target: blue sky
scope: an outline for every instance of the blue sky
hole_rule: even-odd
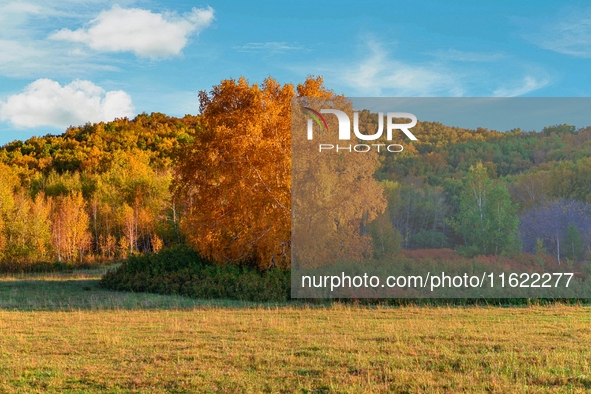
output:
[[[337,2],[307,1],[214,1],[203,3],[194,1],[64,0],[57,2],[37,0],[0,0],[0,144],[37,135],[62,133],[67,126],[135,115],[142,112],[161,112],[176,116],[198,112],[198,91],[209,89],[223,79],[245,76],[253,83],[271,76],[283,83],[299,83],[308,75],[322,75],[328,88],[352,96],[434,97],[483,97],[494,96],[591,97],[591,5],[587,2],[563,1],[414,1]]]

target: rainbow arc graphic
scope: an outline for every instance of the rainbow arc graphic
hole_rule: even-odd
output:
[[[325,119],[320,112],[308,107],[301,107],[305,113],[309,116],[317,123],[321,130],[326,131],[328,131],[328,125]]]

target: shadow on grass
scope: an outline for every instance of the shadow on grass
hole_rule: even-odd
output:
[[[29,311],[115,310],[165,310],[207,308],[265,308],[288,307],[320,308],[332,306],[335,302],[339,304],[344,300],[294,300],[282,303],[270,302],[266,303],[217,299],[213,300],[199,299],[175,295],[165,295],[146,293],[118,292],[99,287],[100,278],[110,267],[103,267],[96,269],[51,273],[34,273],[11,275],[0,275],[0,310]],[[484,305],[471,303],[466,300],[417,300],[407,299],[398,303],[386,302],[378,306],[381,307],[422,306],[429,307],[460,307]],[[491,303],[486,306],[508,306],[519,307],[530,306],[529,302],[514,303],[509,298],[506,303]],[[351,302],[345,300],[345,304],[369,308],[378,307],[375,303],[365,303],[359,300]],[[590,305],[589,300],[579,300],[567,304]],[[539,301],[538,305],[550,305],[563,302],[550,300],[546,302]]]
[[[223,307],[244,308],[261,306],[261,303],[244,302],[229,300],[200,300],[181,296],[144,293],[117,292],[104,289],[99,287],[100,276],[93,272],[75,271],[69,274],[49,275],[22,275],[18,277],[8,277],[0,278],[0,309],[5,310],[31,311],[38,310],[122,310],[145,309],[189,309],[205,307]]]

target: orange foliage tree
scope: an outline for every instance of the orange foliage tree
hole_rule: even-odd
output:
[[[340,261],[351,261],[362,263],[374,255],[381,257],[395,253],[397,248],[385,245],[385,238],[390,237],[392,242],[396,241],[395,233],[387,218],[381,218],[379,222],[371,223],[384,212],[387,204],[383,188],[373,176],[379,165],[379,157],[376,150],[362,153],[350,151],[352,144],[358,143],[355,139],[348,141],[339,139],[338,131],[339,125],[335,116],[325,116],[326,130],[316,130],[312,140],[308,140],[306,124],[310,117],[301,108],[314,108],[319,111],[324,108],[338,109],[353,119],[353,102],[342,96],[325,97],[305,94],[295,100],[291,115],[294,131],[292,145],[292,229],[292,269],[330,266]],[[341,150],[319,151],[319,141],[324,145],[341,146]],[[380,238],[383,245],[379,248],[372,250]],[[307,91],[306,86],[299,86],[298,93]]]
[[[54,209],[52,220],[52,228],[53,240],[59,261],[75,261],[78,257],[81,261],[84,253],[89,247],[91,240],[89,229],[89,217],[85,209],[86,205],[81,193],[75,192],[70,195],[62,196],[58,197]]]
[[[275,266],[289,267],[291,260],[290,250],[291,242],[291,110],[292,100],[303,97],[333,99],[337,102],[347,101],[324,87],[322,78],[309,78],[295,88],[290,84],[281,85],[270,77],[260,85],[250,85],[246,79],[223,81],[209,93],[200,92],[200,121],[193,144],[187,147],[174,170],[173,191],[175,200],[184,202],[185,208],[181,226],[189,243],[204,255],[221,263],[248,261],[264,268]],[[371,219],[386,206],[381,189],[377,186],[369,190],[376,192],[373,198],[378,206],[372,208]],[[351,209],[339,213],[359,216],[358,221],[349,227],[353,232],[359,232],[361,217],[368,209]],[[330,169],[326,167],[325,179],[317,179],[317,184],[330,184],[329,178],[334,177]],[[351,192],[367,186],[365,182],[355,182]],[[359,179],[354,173],[349,180]],[[369,178],[375,169],[372,164]]]
[[[7,234],[7,229],[10,219],[10,215],[13,210],[15,202],[14,201],[14,190],[19,181],[10,167],[0,162],[0,260],[4,259],[5,252],[9,244]]]
[[[185,202],[185,215],[181,223],[188,242],[203,254],[219,262],[228,263],[249,260],[263,267],[289,265],[291,159],[290,154],[291,134],[290,111],[291,100],[296,96],[296,90],[292,84],[281,85],[269,77],[260,86],[256,84],[250,85],[245,78],[223,81],[209,93],[200,92],[200,124],[193,143],[182,155],[175,170],[173,189],[176,200]],[[300,88],[308,94],[331,95],[323,86],[321,78],[310,78]]]
[[[281,85],[269,77],[262,85],[250,85],[245,78],[237,80],[224,80],[209,93],[200,92],[200,127],[195,136],[195,141],[182,156],[175,170],[174,195],[180,201],[185,201],[186,209],[181,225],[189,243],[206,256],[220,262],[255,261],[262,265],[284,265],[289,263],[290,173],[290,103],[294,95],[293,85]]]

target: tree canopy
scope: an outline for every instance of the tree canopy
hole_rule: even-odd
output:
[[[0,265],[19,270],[31,262],[59,260],[68,263],[108,261],[188,242],[204,255],[222,263],[249,261],[261,267],[290,265],[290,225],[292,174],[290,121],[292,100],[305,97],[332,100],[351,115],[345,99],[325,87],[321,78],[309,78],[296,86],[269,79],[254,85],[244,79],[223,81],[209,92],[200,93],[200,114],[178,118],[156,113],[69,128],[59,135],[45,135],[0,146]],[[549,125],[540,132],[506,131],[452,127],[436,122],[419,121],[412,131],[419,139],[405,144],[403,153],[376,156],[346,168],[358,168],[338,175],[358,180],[348,195],[334,174],[344,167],[335,162],[319,163],[312,154],[298,162],[300,174],[307,174],[321,186],[308,192],[320,198],[331,193],[350,203],[345,211],[337,211],[326,230],[307,233],[317,244],[330,245],[328,235],[336,229],[350,240],[350,248],[326,249],[328,255],[345,255],[355,259],[360,254],[390,255],[401,248],[473,248],[472,253],[503,253],[519,246],[509,241],[522,239],[524,253],[545,250],[559,259],[583,260],[591,256],[591,230],[577,219],[553,220],[553,237],[535,229],[557,209],[577,203],[585,213],[591,205],[591,127],[577,129],[571,125]],[[358,118],[371,129],[377,126],[377,115],[361,110]],[[314,208],[327,212],[341,204],[334,198]],[[486,203],[480,207],[474,191],[481,184]],[[385,233],[396,241],[387,244]],[[515,232],[516,220],[522,223]]]

